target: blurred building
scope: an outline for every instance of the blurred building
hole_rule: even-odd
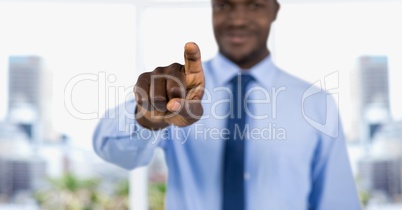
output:
[[[3,200],[7,200],[11,199],[19,193],[30,193],[42,185],[45,179],[46,168],[46,164],[44,160],[35,155],[30,144],[29,145],[27,134],[19,127],[8,123],[0,122],[0,196]]]
[[[42,58],[35,56],[11,56],[9,59],[9,95],[8,107],[9,113],[8,119],[18,125],[26,132],[31,140],[39,141],[40,140],[52,138],[53,134],[51,115],[52,109],[51,105],[52,101],[52,79],[51,74],[44,66]]]
[[[358,162],[358,172],[362,186],[366,189],[374,194],[381,194],[391,201],[402,201],[402,122],[384,124],[374,137],[373,143],[371,144],[369,152],[370,156],[366,156]]]
[[[370,148],[370,154],[375,157],[384,158],[402,158],[402,121],[394,122],[388,123],[382,126],[380,130],[378,131],[374,137],[374,140]]]
[[[377,194],[383,195],[387,198],[393,201],[398,200],[402,197],[402,191],[401,168],[402,160],[394,158],[396,159],[366,159],[359,162],[359,174],[361,185],[362,186],[373,194]]]
[[[46,166],[45,161],[37,157],[24,157],[26,158],[11,157],[4,158],[4,157],[0,159],[0,193],[3,197],[12,198],[19,193],[31,193],[43,186],[45,180],[45,176]]]
[[[8,123],[0,121],[0,158],[2,157],[15,156],[24,156],[24,155],[28,156],[32,155],[32,149],[28,141],[28,139],[27,134],[22,131],[18,126]]]
[[[375,134],[383,125],[391,120],[390,111],[388,67],[388,60],[386,56],[363,56],[358,59],[358,66],[351,76],[352,86],[352,97],[354,100],[353,109],[354,116],[352,116],[352,125],[348,132],[348,137],[351,139],[360,139],[367,143],[371,142]]]
[[[359,76],[361,79],[360,84],[361,88],[359,102],[362,109],[370,105],[374,104],[378,104],[384,107],[384,109],[389,110],[389,90],[388,67],[388,60],[386,56],[363,56],[365,57],[360,57],[359,62],[360,66],[359,71]]]

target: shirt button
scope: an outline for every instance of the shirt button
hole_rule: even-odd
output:
[[[244,180],[249,180],[251,176],[250,177],[250,173],[246,172],[244,174]]]

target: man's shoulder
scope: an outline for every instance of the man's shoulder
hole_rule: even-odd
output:
[[[322,81],[318,80],[314,83],[309,82],[301,78],[279,69],[276,78],[276,82],[275,87],[285,87],[286,91],[289,95],[298,99],[309,99],[305,101],[310,101],[313,103],[311,104],[314,108],[316,105],[320,105],[326,102],[329,96],[331,94],[322,83]]]
[[[315,85],[297,76],[291,74],[283,70],[278,68],[277,72],[276,85],[284,85],[290,87],[288,88],[302,89],[306,89],[312,87],[310,86],[314,86]]]

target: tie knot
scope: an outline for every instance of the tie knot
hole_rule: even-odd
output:
[[[235,87],[239,87],[239,86],[243,88],[244,90],[250,82],[254,80],[253,76],[252,76],[248,74],[238,74],[238,75],[234,77],[231,81],[231,82],[234,86]]]

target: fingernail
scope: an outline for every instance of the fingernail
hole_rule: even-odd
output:
[[[170,111],[178,111],[180,109],[181,105],[179,102],[175,101],[174,100],[172,107],[171,105],[172,110]]]

